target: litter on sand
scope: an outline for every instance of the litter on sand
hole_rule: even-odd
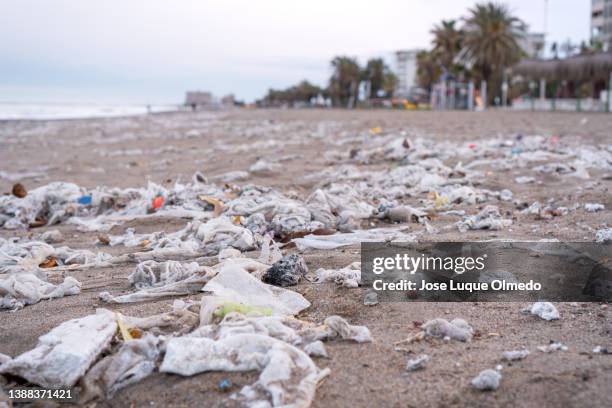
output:
[[[423,354],[413,359],[409,359],[407,362],[406,369],[407,372],[415,371],[423,369],[426,365],[430,358],[427,354]]]
[[[471,384],[477,389],[481,391],[491,391],[496,390],[499,386],[502,377],[501,373],[496,370],[491,369],[487,369],[480,372],[477,376],[472,379]]]
[[[288,315],[294,315],[310,306],[310,303],[301,295],[295,292],[263,283],[262,281],[254,277],[239,265],[235,264],[229,263],[213,278],[202,288],[203,292],[209,292],[215,296],[235,302],[271,309],[273,314]]]
[[[537,349],[542,352],[547,353],[551,353],[557,351],[567,351],[568,347],[559,342],[551,341],[549,345],[543,346],[538,346]]]
[[[528,350],[522,349],[524,350],[520,350],[506,351],[502,353],[502,359],[508,361],[516,361],[521,360],[525,358],[530,354],[529,350]]]
[[[525,310],[526,312],[539,317],[543,319],[548,321],[553,320],[557,320],[561,317],[557,309],[552,303],[548,302],[536,302],[530,307]]]
[[[26,379],[30,382],[47,388],[68,388],[73,387],[110,343],[111,340],[117,329],[116,316],[112,312],[101,309],[98,313],[81,318],[66,321],[39,338],[38,344],[35,348],[16,357],[1,366],[0,373],[6,373],[18,376]]]
[[[449,322],[446,319],[438,318],[425,322],[421,327],[427,336],[442,338],[447,338],[464,342],[470,341],[473,334],[473,329],[465,320],[457,318]]]

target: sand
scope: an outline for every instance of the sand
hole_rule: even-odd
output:
[[[363,289],[345,289],[332,284],[318,285],[303,283],[293,288],[304,295],[313,305],[299,317],[318,322],[333,313],[344,317],[354,324],[367,325],[375,340],[372,344],[326,343],[330,359],[315,360],[319,367],[331,367],[332,373],[318,389],[314,407],[409,406],[515,406],[538,407],[579,406],[612,406],[612,356],[590,353],[595,346],[612,347],[612,321],[610,309],[597,303],[557,304],[562,319],[550,322],[519,313],[526,303],[384,303],[371,307],[362,306]],[[197,170],[211,178],[229,171],[246,170],[259,158],[287,156],[279,173],[238,182],[266,185],[304,198],[318,182],[307,176],[330,165],[324,155],[326,151],[344,149],[347,155],[353,145],[337,146],[334,141],[378,125],[386,131],[405,131],[408,136],[477,143],[481,138],[537,134],[578,140],[588,144],[612,143],[612,115],[594,114],[489,112],[485,113],[305,110],[243,110],[239,111],[161,114],[129,118],[76,120],[0,122],[0,192],[8,192],[15,181],[20,181],[29,189],[57,180],[74,182],[85,187],[101,186],[140,187],[150,180],[169,186],[178,179],[187,180]],[[607,210],[593,214],[580,211],[550,220],[535,220],[533,216],[519,216],[510,229],[502,231],[473,231],[463,234],[455,230],[437,234],[425,234],[421,239],[436,241],[482,239],[505,237],[520,239],[558,238],[562,240],[593,241],[595,229],[612,224],[612,180],[594,171],[589,189],[577,190],[586,180],[560,177],[542,177],[542,185],[518,185],[508,173],[490,173],[485,187],[494,190],[505,188],[529,202],[554,198],[558,203],[591,202],[603,203]],[[97,299],[99,291],[128,292],[126,276],[133,270],[133,264],[122,267],[71,272],[84,285],[81,295],[41,302],[13,313],[0,311],[0,352],[14,356],[33,347],[38,337],[65,320],[89,314],[101,306],[140,317],[167,310],[173,299],[128,305],[104,306]],[[257,373],[206,373],[187,378],[156,373],[145,380],[120,392],[111,400],[97,406],[234,406],[228,395],[216,390],[220,379],[231,379],[234,391],[256,379]],[[403,351],[394,351],[394,343],[416,332],[418,323],[435,317],[466,319],[478,333],[471,344],[434,340],[411,344]],[[501,387],[495,392],[478,392],[469,383],[481,370],[501,364],[501,352],[526,347],[533,352],[523,361],[503,365]],[[95,250],[96,233],[81,233],[68,224],[20,231],[0,230],[0,237],[29,236],[51,229],[59,229],[66,238],[62,245]],[[341,267],[360,259],[358,246],[331,251],[317,251],[304,255],[310,269]],[[182,220],[154,218],[113,227],[112,233],[118,234],[133,226],[137,232],[174,231],[185,226]],[[404,374],[407,359],[424,353],[432,356],[425,370]],[[538,352],[535,347],[548,344],[551,340],[563,342],[570,350],[549,354]],[[103,248],[115,254],[129,252],[126,248]],[[512,203],[499,203],[500,210],[512,211]],[[467,205],[457,207],[472,213],[478,210]],[[433,224],[438,227],[451,221],[442,219]],[[312,134],[323,134],[321,138],[306,137]],[[422,229],[417,223],[408,227]]]

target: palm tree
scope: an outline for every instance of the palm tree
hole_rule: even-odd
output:
[[[359,86],[361,82],[362,72],[356,59],[344,56],[337,56],[331,62],[333,73],[329,85],[329,92],[332,98],[334,105],[341,106],[345,106],[349,108],[353,107],[357,99]]]
[[[397,87],[399,79],[389,68],[385,73],[383,79],[383,90],[385,94],[385,97],[389,98],[393,97],[395,90]]]
[[[417,55],[417,82],[419,86],[430,91],[432,86],[439,78],[441,70],[433,52],[421,51]]]
[[[463,31],[456,28],[456,20],[443,20],[440,24],[435,26],[431,31],[434,37],[433,42],[433,50],[441,64],[447,71],[452,71],[457,57],[461,50],[463,41]]]
[[[382,92],[388,97],[392,96],[393,91],[397,84],[397,78],[389,67],[382,58],[373,58],[368,61],[362,73],[362,80],[369,84],[369,98],[378,98]]]
[[[382,91],[385,72],[386,67],[382,58],[369,59],[364,70],[362,74],[362,79],[368,83],[369,83],[369,97],[372,98],[377,96],[381,89]]]
[[[492,2],[478,4],[470,10],[470,15],[465,19],[463,56],[467,63],[471,65],[482,79],[490,83],[492,79],[500,80],[504,69],[518,62],[523,53],[517,41],[524,35],[526,28],[525,24],[518,18],[512,15],[505,5]],[[491,100],[495,97],[492,91],[489,95]]]

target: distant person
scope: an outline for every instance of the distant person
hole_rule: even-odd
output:
[[[190,105],[193,113],[194,112],[196,111],[196,105],[197,104],[193,103]]]

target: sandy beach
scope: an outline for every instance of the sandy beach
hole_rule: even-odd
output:
[[[534,171],[534,166],[560,162],[550,157],[520,165],[504,154],[511,148],[500,144],[498,157],[492,141],[514,141],[538,135],[544,144],[553,143],[579,152],[579,147],[590,146],[595,151],[612,153],[612,115],[579,113],[457,112],[431,112],[243,109],[231,111],[163,113],[121,118],[0,122],[0,192],[9,194],[17,181],[29,191],[55,181],[66,181],[88,189],[99,187],[142,188],[150,181],[166,188],[190,181],[196,171],[215,184],[256,185],[269,187],[299,201],[332,182],[359,183],[353,172],[385,171],[407,163],[386,158],[384,149],[367,157],[368,147],[379,138],[403,138],[408,144],[420,141],[475,151],[486,147],[487,155],[474,154],[473,160],[490,160],[477,167],[480,177],[476,189],[494,192],[509,189],[513,199],[504,201],[486,193],[484,203],[456,202],[451,209],[473,215],[493,203],[512,225],[500,230],[470,230],[464,233],[454,226],[462,217],[442,214],[429,220],[430,229],[417,222],[400,222],[404,232],[416,235],[419,242],[501,239],[532,240],[595,241],[596,231],[612,226],[612,162],[587,168],[588,178],[571,173]],[[520,313],[527,303],[435,303],[431,302],[383,303],[369,307],[363,305],[364,288],[344,288],[333,283],[315,284],[302,281],[289,289],[300,292],[312,305],[297,317],[310,322],[320,322],[330,315],[339,315],[354,324],[369,327],[374,342],[360,344],[332,341],[325,344],[330,358],[314,358],[318,367],[329,367],[332,373],[318,386],[313,407],[405,407],[492,406],[557,407],[612,406],[612,356],[591,352],[597,346],[612,348],[612,310],[601,303],[556,303],[562,319],[547,321]],[[64,321],[88,315],[103,307],[131,316],[143,317],[169,310],[174,297],[116,306],[102,303],[97,296],[104,290],[118,295],[131,292],[126,278],[135,267],[134,263],[108,268],[93,268],[65,272],[82,283],[81,294],[42,301],[13,312],[0,311],[0,353],[15,356],[36,346],[37,338]],[[98,401],[96,406],[187,406],[228,407],[237,404],[216,386],[223,379],[231,380],[233,392],[257,380],[258,373],[209,372],[187,377],[155,372],[142,381],[122,389],[110,401]],[[34,228],[0,229],[0,237],[34,239],[47,230],[59,230],[63,237],[62,246],[119,255],[136,251],[132,247],[98,245],[99,231],[79,231],[75,225],[62,223]],[[468,343],[430,339],[414,342],[399,352],[394,344],[417,332],[421,322],[436,318],[464,318],[475,330],[474,340]],[[526,360],[503,365],[503,383],[495,392],[478,392],[469,383],[480,371],[501,364],[501,352],[523,348],[533,350]],[[360,259],[358,244],[331,250],[315,250],[302,253],[309,269],[340,268]],[[119,236],[132,227],[136,233],[175,232],[184,227],[188,220],[155,215],[118,224],[104,234]],[[569,209],[545,218],[521,211],[535,202]],[[406,360],[424,353],[431,357],[426,369],[406,374]],[[432,198],[425,192],[399,199],[405,205],[424,207]],[[565,352],[542,353],[536,347],[558,341],[569,347]],[[387,220],[362,220],[362,228],[398,226]],[[584,203],[602,203],[606,209],[595,212],[584,211]],[[459,156],[441,161],[451,169],[459,169]],[[251,166],[260,161],[275,164],[262,171],[253,171]],[[230,172],[248,172],[238,180],[226,177]],[[516,177],[534,177],[533,182],[518,184]],[[181,299],[199,300],[202,294],[191,294]],[[283,253],[297,252],[288,245]],[[258,257],[258,249],[248,255]],[[4,379],[6,387],[14,379]]]

